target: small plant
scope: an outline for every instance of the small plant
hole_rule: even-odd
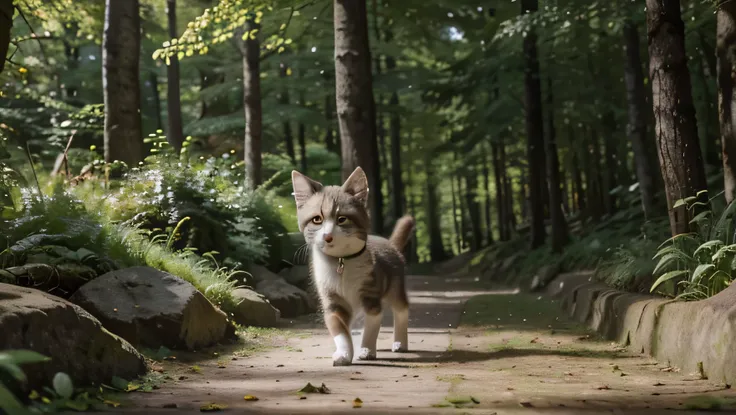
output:
[[[711,297],[729,286],[736,271],[736,236],[734,232],[734,214],[736,214],[736,203],[730,203],[720,215],[716,216],[712,209],[705,210],[694,217],[690,222],[696,231],[688,233],[676,235],[660,245],[654,258],[659,260],[654,270],[654,275],[658,277],[649,291],[665,289],[664,294],[680,299],[693,300]],[[675,206],[687,205],[689,210],[705,204],[695,199],[705,192],[700,192],[697,196],[678,201]]]

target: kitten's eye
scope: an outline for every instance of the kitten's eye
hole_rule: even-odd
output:
[[[312,223],[317,224],[321,224],[323,221],[322,217],[320,216],[314,216],[316,217],[312,218]]]
[[[348,218],[344,216],[340,216],[339,218],[338,216],[337,223],[340,225],[346,224],[348,222]]]

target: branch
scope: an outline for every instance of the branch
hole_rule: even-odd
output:
[[[16,9],[24,21],[26,23],[32,34],[32,37],[37,39],[39,37],[35,32],[33,28],[28,20],[22,11],[20,7],[16,7]],[[38,39],[39,48],[44,61],[45,61],[47,65],[51,65],[46,55],[45,50],[41,41]]]

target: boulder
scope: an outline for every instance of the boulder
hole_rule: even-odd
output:
[[[128,342],[106,330],[98,320],[81,308],[65,300],[36,289],[0,283],[0,350],[17,349],[26,349],[35,351],[51,358],[51,361],[33,366],[26,366],[30,386],[34,388],[49,385],[55,373],[60,371],[69,374],[77,386],[104,383],[109,384],[114,376],[130,380],[146,373],[147,369],[143,356]]]
[[[540,268],[535,275],[532,280],[530,287],[531,291],[537,291],[542,289],[548,285],[560,272],[560,268],[559,264],[554,264],[546,265]]]
[[[264,296],[248,288],[237,288],[232,293],[233,297],[238,304],[233,312],[233,320],[239,324],[247,326],[268,327],[272,327],[276,325],[280,316],[280,311],[271,305]]]
[[[191,350],[216,344],[234,335],[234,329],[224,313],[211,304],[193,285],[178,277],[149,267],[133,267],[110,272],[103,275],[81,287],[70,299],[98,318],[107,329],[119,335],[135,345],[142,345],[156,349],[162,346],[172,349],[186,348]]]
[[[32,287],[55,295],[64,298],[68,298],[82,286],[97,276],[96,271],[87,266],[78,264],[68,263],[56,265],[50,265],[47,263],[28,263],[24,265],[0,270],[0,282],[4,282],[27,287]]]
[[[252,275],[252,279],[255,284],[257,284],[262,281],[269,280],[277,280],[283,278],[271,271],[265,267],[260,265],[251,265],[248,272]]]
[[[306,291],[310,284],[310,273],[309,266],[299,265],[295,266],[281,270],[278,275],[285,279],[289,283],[302,289]]]
[[[316,305],[308,293],[301,289],[286,282],[283,278],[276,276],[276,278],[262,280],[256,284],[256,291],[264,295],[272,305],[280,311],[282,317],[288,318],[310,313],[316,310]]]

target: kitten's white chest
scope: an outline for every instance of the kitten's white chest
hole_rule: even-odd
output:
[[[342,267],[342,272],[337,271],[340,267],[338,259],[327,255],[322,252],[315,246],[312,253],[312,264],[315,281],[321,294],[331,293],[336,293],[346,300],[354,309],[360,305],[359,290],[362,280],[370,275],[371,270],[370,265],[370,259],[367,253],[357,258],[345,260]]]

